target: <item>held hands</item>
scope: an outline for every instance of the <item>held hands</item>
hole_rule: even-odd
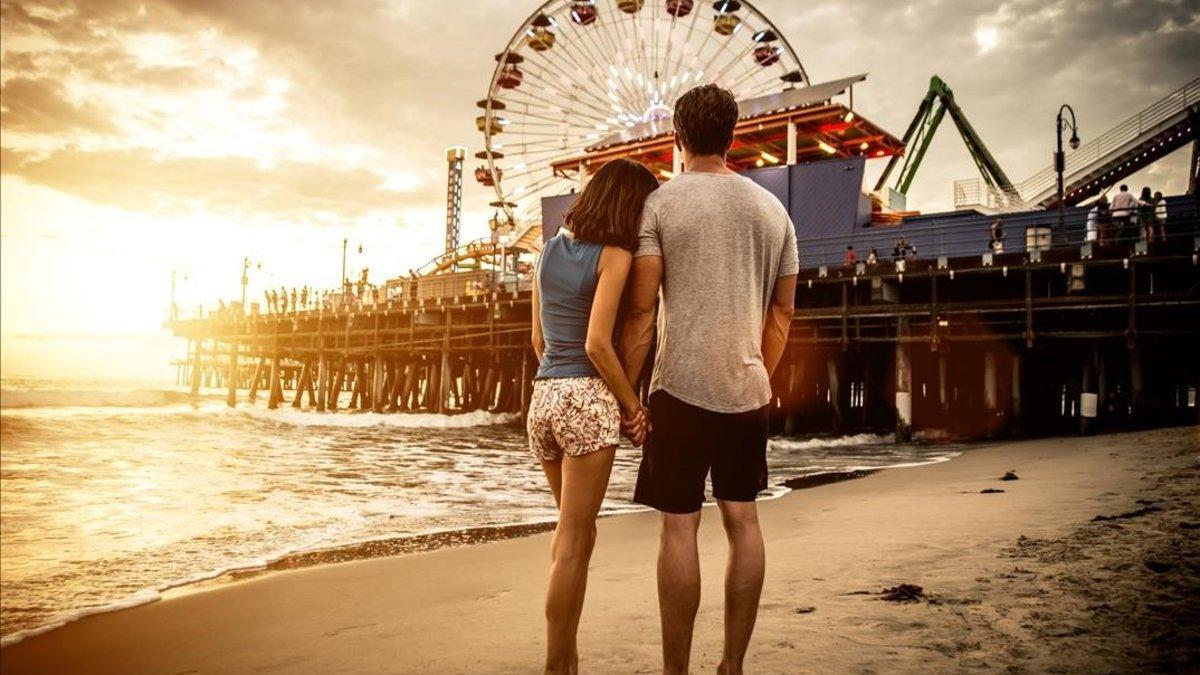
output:
[[[621,422],[621,432],[635,448],[643,445],[652,428],[648,409],[643,406],[639,405],[632,413],[623,410]]]

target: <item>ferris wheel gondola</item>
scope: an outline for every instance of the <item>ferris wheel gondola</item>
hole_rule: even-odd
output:
[[[676,97],[697,84],[712,82],[731,90],[741,100],[808,83],[808,77],[796,53],[771,22],[748,2],[721,0],[709,4],[683,0],[551,0],[541,5],[518,29],[497,57],[487,96],[477,104],[484,110],[475,123],[484,137],[485,149],[476,156],[484,162],[474,174],[480,183],[494,188],[510,219],[529,222],[540,219],[540,197],[569,192],[576,184],[572,178],[553,172],[553,162],[578,155],[607,136],[640,123],[669,119]]]

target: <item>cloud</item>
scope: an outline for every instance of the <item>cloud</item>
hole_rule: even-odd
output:
[[[496,53],[537,3],[346,0],[83,0],[46,5],[0,0],[0,22],[7,42],[3,65],[7,76],[58,80],[74,95],[79,85],[103,90],[110,98],[96,99],[112,108],[125,99],[139,101],[137,110],[105,110],[131,137],[124,146],[166,148],[178,154],[248,154],[278,163],[315,164],[321,158],[370,168],[369,173],[417,175],[430,203],[440,202],[441,150],[456,143],[478,150],[483,140],[473,127],[474,101],[483,97]],[[932,74],[941,75],[955,90],[959,104],[1011,177],[1018,181],[1048,163],[1054,112],[1063,101],[1072,103],[1092,137],[1195,76],[1200,56],[1200,2],[1193,0],[1008,0],[991,4],[958,0],[858,0],[854,2],[759,0],[754,4],[782,29],[817,82],[868,70],[873,77],[854,92],[860,112],[898,135],[907,126]],[[944,125],[910,194],[910,204],[946,207],[952,180],[974,176],[974,167],[949,125]],[[241,126],[236,134],[212,127],[210,111],[225,106]],[[467,180],[466,205],[492,200],[491,192]],[[291,88],[272,94],[269,79],[286,79]],[[259,151],[241,152],[243,139],[254,139]],[[854,31],[829,31],[829,25],[855,25]],[[78,140],[67,136],[58,147]]]
[[[1061,103],[1071,103],[1078,115],[1084,143],[1200,75],[1200,3],[1195,0],[1017,0],[989,3],[954,0],[867,0],[797,3],[786,0],[761,0],[755,5],[775,20],[817,82],[849,73],[870,71],[869,81],[855,90],[855,101],[862,114],[899,136],[907,127],[933,75],[939,75],[951,86],[968,119],[1013,181],[1021,181],[1050,163],[1054,140],[1054,117]],[[927,211],[951,207],[951,181],[979,175],[952,125],[944,121],[909,193],[909,204]],[[1186,171],[1171,171],[1162,184],[1166,191],[1178,192],[1186,188]],[[994,48],[982,50],[975,36],[979,28],[996,30]],[[853,31],[828,31],[833,22],[856,27]],[[882,168],[882,163],[868,163],[872,179]]]
[[[311,217],[354,218],[381,211],[430,206],[422,195],[385,189],[386,177],[362,168],[345,169],[294,161],[284,161],[268,166],[244,157],[162,157],[145,148],[86,151],[74,145],[42,155],[10,148],[0,148],[0,166],[5,174],[17,175],[25,181],[71,193],[100,204],[165,214],[196,210],[252,217],[260,215],[286,219],[307,220]]]
[[[98,106],[88,102],[76,104],[68,99],[66,89],[60,82],[50,79],[19,76],[8,79],[0,90],[0,124],[5,130],[41,134],[54,134],[81,131],[103,134],[119,133],[119,129],[110,121],[109,114]]]

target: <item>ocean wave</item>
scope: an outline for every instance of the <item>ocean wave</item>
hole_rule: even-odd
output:
[[[86,608],[59,615],[49,622],[33,628],[15,632],[0,639],[0,647],[6,647],[20,642],[28,638],[54,630],[70,623],[92,615],[112,612],[135,607],[158,601],[162,597],[160,591],[153,589],[147,589],[115,602]]]
[[[458,414],[412,413],[377,413],[346,411],[319,413],[310,409],[296,409],[287,404],[275,410],[268,410],[263,399],[253,403],[241,401],[235,409],[224,404],[225,393],[212,390],[202,390],[197,398],[188,392],[166,389],[129,389],[5,388],[0,391],[0,407],[6,416],[42,418],[71,417],[109,417],[217,414],[248,416],[255,419],[302,427],[368,428],[379,427],[452,429],[507,424],[520,418],[516,413],[494,413],[481,410]]]
[[[175,405],[191,400],[186,393],[160,389],[61,389],[41,388],[23,389],[5,388],[0,390],[0,408],[7,409],[52,408],[145,408]]]
[[[833,438],[823,438],[819,437],[801,440],[779,437],[774,437],[768,442],[773,446],[788,450],[801,450],[836,447],[891,444],[895,441],[892,436],[862,433]]]
[[[457,414],[411,413],[332,412],[324,413],[287,407],[271,410],[256,405],[230,411],[258,419],[296,426],[353,428],[386,427],[415,428],[463,428],[507,424],[520,418],[517,413],[497,413],[481,410]]]

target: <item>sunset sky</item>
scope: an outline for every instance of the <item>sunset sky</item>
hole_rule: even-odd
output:
[[[474,125],[475,101],[485,96],[496,53],[538,3],[531,1],[208,0],[3,2],[1,11],[0,176],[2,372],[6,376],[170,378],[167,362],[184,347],[160,327],[168,309],[172,271],[177,272],[177,301],[185,307],[237,299],[243,255],[256,262],[248,294],[257,300],[265,286],[337,285],[343,237],[350,241],[352,271],[368,265],[375,281],[407,271],[438,253],[443,239],[444,149],[461,143],[473,154],[483,145]],[[1084,142],[1196,76],[1200,62],[1200,1],[1024,0],[991,3],[974,0],[760,0],[754,4],[784,32],[816,83],[866,71],[870,79],[855,90],[855,108],[899,137],[935,73],[948,82],[974,125],[1010,176],[1019,181],[1050,162],[1056,110],[1063,101],[1075,106]],[[910,205],[929,212],[951,207],[951,181],[976,175],[966,152],[947,121],[910,192]],[[1129,180],[1173,195],[1186,188],[1186,149]],[[485,235],[491,192],[467,180],[464,240]],[[872,183],[883,162],[873,162],[867,177]]]

